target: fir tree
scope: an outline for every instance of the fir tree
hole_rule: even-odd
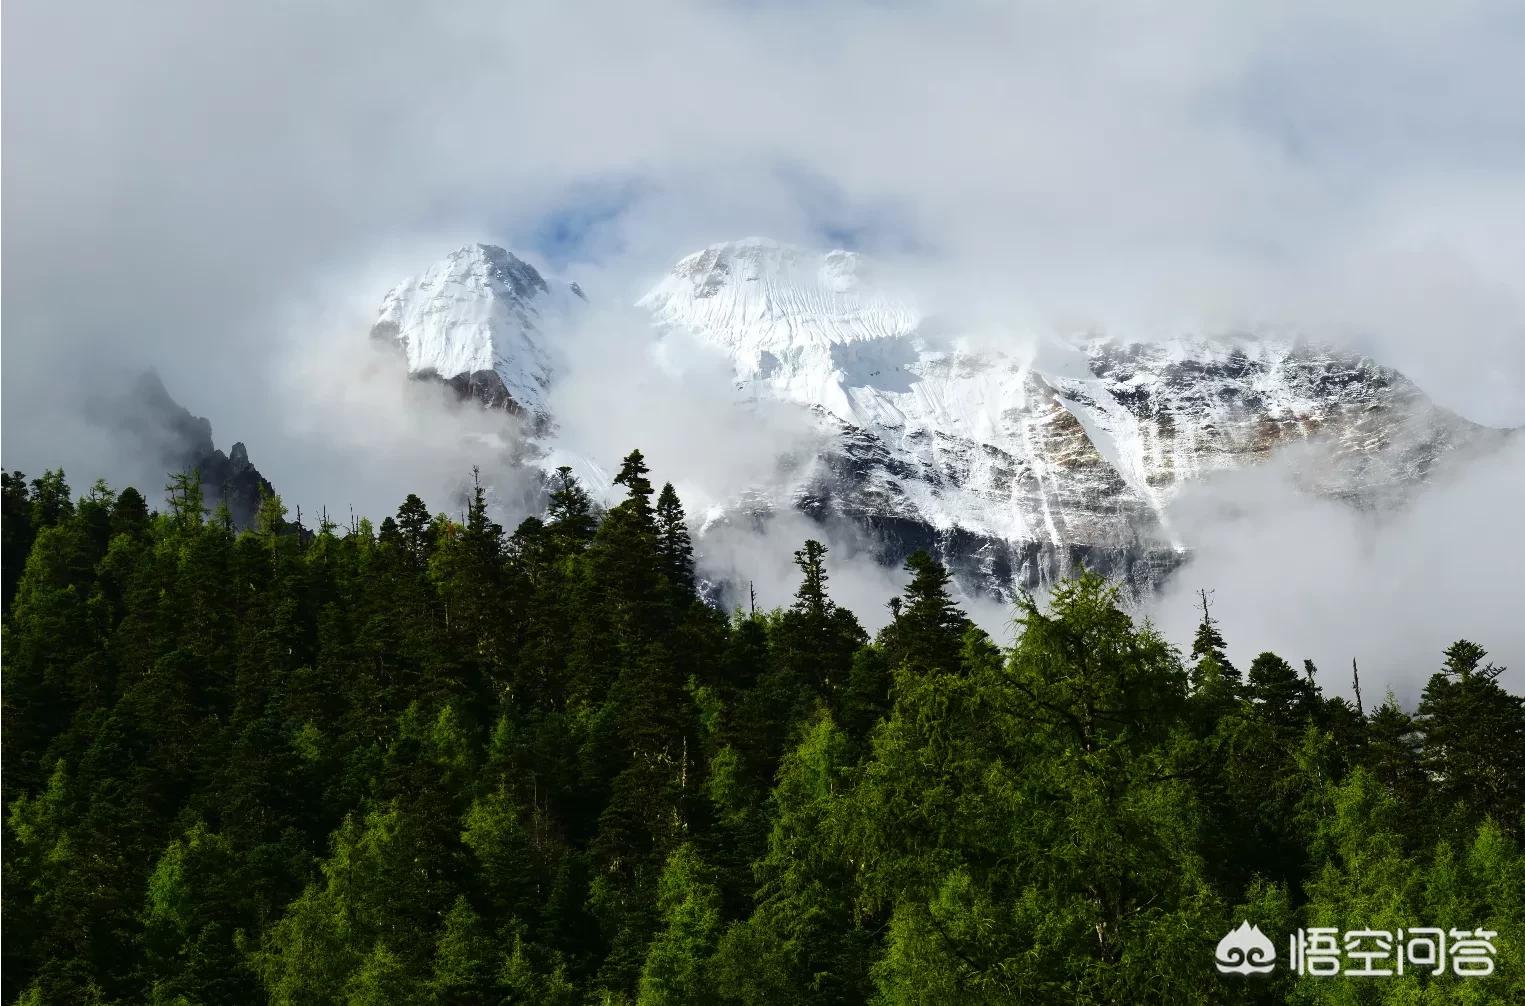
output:
[[[416,567],[422,568],[434,546],[435,532],[432,517],[423,501],[416,495],[410,493],[399,507],[396,516],[396,525],[401,536],[403,548]]]
[[[1434,799],[1449,819],[1447,826],[1467,832],[1487,815],[1518,836],[1525,818],[1525,699],[1508,693],[1496,681],[1504,668],[1481,664],[1487,652],[1476,643],[1461,639],[1446,649],[1444,666],[1426,685],[1416,714],[1423,741],[1421,758],[1434,786]]]
[[[561,466],[556,471],[547,511],[550,525],[564,552],[579,552],[591,540],[596,524],[590,497],[573,475],[570,466]]]
[[[1261,716],[1277,730],[1289,733],[1299,733],[1309,720],[1314,709],[1314,694],[1308,681],[1294,670],[1289,663],[1274,653],[1264,652],[1256,657],[1249,668],[1247,694]]]
[[[1202,610],[1202,617],[1195,635],[1191,652],[1193,664],[1193,684],[1195,688],[1213,687],[1212,682],[1218,679],[1226,681],[1231,689],[1238,682],[1240,675],[1227,656],[1226,643],[1218,627],[1217,621],[1211,617],[1209,592],[1204,589],[1198,592]]]
[[[951,578],[942,564],[924,551],[917,551],[906,560],[905,569],[912,577],[900,603],[893,608],[894,619],[881,636],[881,642],[893,666],[905,664],[924,670],[949,670],[958,667],[957,654],[962,636],[969,623],[967,617],[954,605],[946,590]]]
[[[655,511],[658,539],[658,550],[662,557],[664,571],[672,584],[684,593],[692,593],[694,585],[693,550],[683,508],[671,483],[665,483],[658,498]]]

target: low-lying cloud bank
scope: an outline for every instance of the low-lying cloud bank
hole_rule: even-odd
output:
[[[1185,488],[1172,509],[1172,519],[1189,538],[1195,555],[1147,610],[1169,639],[1188,647],[1201,612],[1195,591],[1208,589],[1232,658],[1243,669],[1261,650],[1271,650],[1296,663],[1311,657],[1320,669],[1324,689],[1350,695],[1352,657],[1358,661],[1364,698],[1369,702],[1391,688],[1400,700],[1410,704],[1442,661],[1441,650],[1460,637],[1485,645],[1495,663],[1508,666],[1503,681],[1518,692],[1525,678],[1525,437],[1517,433],[1497,454],[1453,460],[1404,507],[1379,515],[1301,492],[1288,459],[1222,475]]]

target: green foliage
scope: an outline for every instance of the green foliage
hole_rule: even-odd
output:
[[[721,926],[720,895],[703,863],[689,844],[677,847],[669,859],[658,886],[657,909],[661,917],[661,927],[647,950],[636,999],[639,1006],[672,1006],[713,1002],[712,983],[707,973]]]
[[[1094,575],[1058,584],[1046,606],[1023,597],[1013,646],[998,646],[953,603],[947,569],[924,552],[907,560],[905,589],[876,639],[831,596],[827,548],[809,540],[795,554],[800,586],[787,608],[724,616],[699,600],[686,514],[670,483],[657,492],[638,451],[618,471],[627,498],[603,513],[565,467],[550,480],[548,510],[505,535],[479,478],[455,521],[410,495],[391,517],[301,529],[272,495],[246,533],[207,513],[196,474],[173,475],[159,515],[138,491],[97,484],[76,500],[61,472],[3,474],[4,1003],[1008,1003],[1480,1003],[1525,1001],[1525,701],[1507,691],[1482,646],[1462,639],[1447,649],[1415,710],[1390,697],[1368,713],[1320,693],[1314,670],[1262,652],[1240,678],[1207,602],[1189,661],[1126,613],[1115,591]],[[1222,977],[1211,967],[1213,944],[1243,918],[1283,941],[1297,926],[1485,928],[1499,932],[1496,975],[1476,980],[1416,974],[1389,981]]]

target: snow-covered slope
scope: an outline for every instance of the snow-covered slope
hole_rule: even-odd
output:
[[[734,512],[763,520],[770,509],[794,507],[823,521],[844,520],[871,533],[885,562],[897,562],[915,548],[933,548],[967,585],[1000,593],[1042,584],[1084,563],[1148,589],[1178,563],[1190,544],[1190,529],[1170,527],[1167,504],[1185,482],[1213,471],[1256,463],[1284,444],[1306,440],[1314,447],[1305,478],[1312,490],[1368,506],[1401,497],[1448,450],[1497,435],[1433,405],[1404,377],[1370,360],[1283,338],[1186,337],[1146,343],[1097,338],[1071,343],[962,326],[924,314],[913,297],[877,284],[867,263],[850,252],[812,253],[757,237],[716,245],[686,257],[638,303],[654,320],[654,337],[681,330],[729,358],[743,396],[792,403],[813,414],[829,446],[817,459],[792,464],[785,489],[760,498],[755,487],[737,485]],[[544,391],[552,382],[540,309],[548,290],[537,273],[499,249],[466,249],[388,296],[377,331],[397,338],[409,353],[410,370],[452,375],[492,369],[519,407],[544,414]],[[577,444],[556,443],[557,459],[577,454]]]
[[[424,272],[392,289],[384,299],[371,334],[395,343],[404,353],[410,375],[439,377],[490,404],[507,407],[542,420],[548,416],[544,397],[555,372],[546,334],[583,298],[575,284],[566,288],[550,286],[536,269],[499,247],[477,244],[457,250]]]

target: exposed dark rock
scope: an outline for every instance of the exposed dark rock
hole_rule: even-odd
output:
[[[226,501],[236,527],[252,527],[263,494],[273,494],[273,487],[250,462],[245,444],[236,442],[226,454],[215,446],[209,419],[195,416],[172,398],[157,373],[149,370],[140,376],[122,397],[96,406],[96,419],[121,433],[145,457],[168,473],[198,470],[206,502],[209,508]]]

